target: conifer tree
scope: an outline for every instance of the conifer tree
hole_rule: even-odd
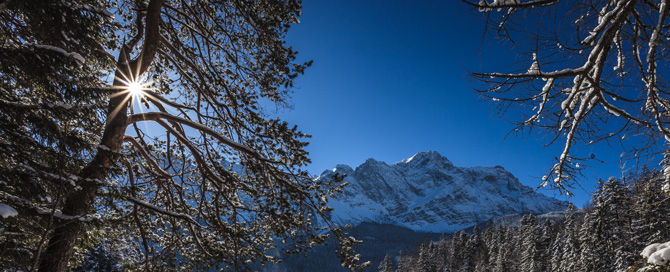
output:
[[[420,247],[419,252],[419,256],[417,262],[417,267],[418,271],[424,271],[429,272],[436,271],[435,266],[433,265],[431,253],[426,244],[422,244]]]
[[[398,253],[397,262],[397,270],[395,271],[399,272],[410,271],[411,265],[410,267],[410,263],[408,260],[408,256],[403,255],[403,251],[401,251]]]
[[[449,266],[449,241],[446,237],[444,233],[441,236],[440,240],[438,241],[435,253],[435,259],[436,267],[441,271],[447,269]]]
[[[531,272],[540,271],[541,266],[538,262],[540,258],[542,249],[537,246],[541,235],[541,231],[535,216],[531,214],[523,216],[521,223],[521,232],[522,242],[521,246],[523,251],[521,253],[521,262],[519,268],[521,272]]]
[[[78,173],[90,160],[102,133],[104,122],[99,117],[105,109],[108,91],[104,90],[105,78],[114,67],[114,61],[105,49],[118,49],[118,43],[108,38],[116,36],[112,17],[104,12],[110,5],[105,1],[54,1],[1,1],[0,6],[0,153],[0,202],[17,210],[20,215],[0,221],[0,270],[31,270],[44,253],[49,232],[54,228],[73,221],[91,221],[92,217],[75,218],[68,214],[61,214],[62,205],[70,192],[80,190]],[[15,234],[5,236],[4,231]]]
[[[578,265],[579,263],[581,248],[579,243],[579,239],[578,232],[579,230],[577,222],[575,220],[575,213],[570,213],[566,219],[564,223],[564,229],[562,242],[563,246],[561,249],[561,261],[557,271],[563,271],[567,272],[572,271],[581,271]]]
[[[635,216],[632,222],[633,231],[635,235],[632,240],[636,243],[636,249],[639,250],[652,243],[659,243],[670,240],[670,219],[666,216],[658,216],[665,214],[670,214],[670,202],[666,201],[667,197],[663,192],[662,187],[663,178],[658,172],[644,171],[634,179],[634,198],[633,209]]]
[[[465,259],[467,256],[466,249],[467,235],[464,231],[460,231],[462,232],[455,233],[452,238],[451,246],[450,251],[451,269],[454,271],[460,271],[464,265]]]
[[[494,267],[499,253],[502,248],[502,244],[504,243],[503,238],[502,227],[496,227],[490,226],[486,228],[491,230],[491,237],[489,241],[487,241],[488,253],[488,263],[490,267]]]
[[[549,268],[553,271],[561,271],[561,268],[564,263],[563,252],[565,237],[565,232],[561,232],[559,236],[551,243],[549,252],[550,252]]]
[[[616,270],[625,269],[631,264],[634,259],[634,254],[629,246],[631,237],[630,226],[630,196],[628,188],[618,179],[611,178],[607,181],[599,181],[598,190],[594,193],[593,210],[586,215],[582,229],[580,240],[582,248],[581,264],[585,270],[593,269]]]
[[[536,262],[538,266],[538,271],[549,271],[551,267],[550,264],[551,257],[550,253],[551,248],[550,248],[553,237],[553,232],[552,225],[551,221],[547,219],[544,224],[540,228],[540,235],[538,238],[537,244],[538,254],[536,258]]]
[[[496,271],[501,272],[507,271],[513,267],[509,264],[513,262],[513,258],[511,255],[513,251],[512,248],[515,242],[513,231],[503,227],[498,228],[500,239],[498,247],[497,253],[495,257],[495,261],[490,263],[493,267],[492,271]]]
[[[391,259],[388,253],[378,267],[380,272],[391,272],[393,271],[393,267]]]
[[[485,232],[482,232],[479,225],[475,225],[473,229],[473,234],[469,236],[468,240],[466,244],[466,251],[470,255],[466,256],[466,257],[469,268],[473,271],[480,271],[487,267],[488,267],[488,249],[485,241],[486,237]]]

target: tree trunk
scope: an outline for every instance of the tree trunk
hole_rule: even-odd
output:
[[[84,216],[93,210],[93,203],[101,185],[107,178],[109,171],[109,167],[113,165],[115,155],[120,151],[123,141],[127,124],[128,101],[130,94],[124,90],[125,83],[120,79],[127,79],[134,80],[146,71],[151,64],[157,52],[160,38],[159,29],[161,20],[160,13],[162,6],[162,0],[151,0],[146,11],[145,22],[144,41],[142,45],[142,50],[138,58],[131,61],[130,56],[130,49],[136,45],[124,45],[120,52],[113,85],[118,91],[110,96],[106,123],[104,133],[97,153],[93,160],[85,167],[79,175],[82,179],[78,184],[81,188],[71,194],[66,198],[62,213],[66,215],[77,216]],[[59,220],[43,256],[37,256],[41,258],[38,271],[48,271],[63,272],[67,271],[69,262],[73,252],[74,246],[84,226],[83,221],[75,220]]]
[[[101,141],[101,145],[94,159],[84,168],[79,176],[83,179],[77,184],[82,188],[74,192],[66,199],[62,211],[63,215],[83,216],[90,212],[101,183],[105,181],[109,171],[108,167],[112,164],[114,153],[119,151],[125,134],[127,115],[127,94],[111,97],[108,111],[108,121]],[[78,220],[57,220],[58,224],[40,261],[39,271],[67,271],[68,264],[73,252],[75,243],[83,228],[84,223]],[[115,81],[114,86],[120,87],[123,83]],[[117,79],[119,73],[117,69]]]

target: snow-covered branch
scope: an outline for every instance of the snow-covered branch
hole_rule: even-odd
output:
[[[528,66],[520,65],[515,72],[476,72],[471,75],[486,85],[480,92],[483,96],[496,101],[495,105],[504,111],[517,107],[524,110],[532,108],[531,113],[518,125],[546,129],[555,133],[552,142],[563,138],[563,149],[549,175],[559,189],[563,189],[566,180],[573,179],[580,169],[573,169],[570,165],[574,160],[583,160],[575,155],[574,147],[579,142],[596,142],[627,130],[635,131],[636,135],[646,135],[651,138],[663,136],[670,140],[669,115],[670,103],[665,95],[668,84],[659,73],[666,71],[657,67],[660,58],[667,56],[667,43],[663,32],[667,27],[667,18],[670,11],[666,0],[655,3],[650,1],[624,0],[575,2],[568,5],[551,5],[560,1],[503,1],[468,3],[485,11],[519,8],[524,6],[543,7],[529,10],[524,15],[508,12],[488,13],[486,18],[490,21],[498,20],[507,25],[504,33],[496,33],[514,42],[515,46],[534,56]],[[610,133],[596,133],[608,129],[608,120],[622,120],[609,123],[622,127]],[[544,20],[545,16],[558,19],[554,21]],[[624,66],[627,60],[632,60],[633,65]],[[575,18],[561,17],[565,14],[572,14]],[[562,27],[548,27],[552,24],[557,24]],[[518,44],[519,39],[529,44]]]
[[[52,216],[59,219],[64,220],[76,220],[82,222],[88,222],[99,219],[99,215],[95,214],[90,215],[86,216],[70,215],[64,214],[59,210],[53,210],[42,207],[35,205],[32,201],[9,194],[5,192],[0,191],[0,199],[4,199],[10,201],[16,205],[32,210],[38,214],[44,216]]]
[[[48,45],[33,44],[34,47],[59,53],[69,58],[71,58],[75,60],[79,65],[83,65],[85,62],[85,60],[79,53],[75,52],[68,52],[60,47]]]
[[[579,75],[584,73],[587,71],[586,67],[580,67],[578,68],[568,68],[550,72],[543,72],[538,69],[535,73],[483,73],[475,72],[472,74],[476,77],[501,78],[525,79],[524,78],[530,79],[541,78],[554,78],[554,79],[566,77],[571,77]]]
[[[197,226],[202,229],[205,226],[200,225],[197,221],[187,214],[171,211],[162,208],[154,205],[142,200],[130,196],[126,198],[132,202],[146,208],[164,215],[182,219],[187,221],[191,224]]]
[[[491,3],[485,0],[481,0],[477,3],[466,1],[468,0],[461,0],[464,2],[474,7],[476,7],[481,11],[490,11],[494,9],[509,8],[528,8],[544,6],[552,5],[560,2],[562,0],[534,0],[530,1],[516,0],[495,0]]]

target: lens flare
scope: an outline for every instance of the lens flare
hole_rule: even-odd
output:
[[[127,89],[129,93],[132,97],[138,98],[142,96],[144,92],[143,92],[145,88],[140,82],[131,82],[127,85]]]

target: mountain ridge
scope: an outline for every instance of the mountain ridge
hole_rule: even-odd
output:
[[[327,179],[336,174],[345,175],[344,181],[350,184],[344,188],[343,193],[329,200],[329,206],[334,208],[330,215],[336,223],[355,225],[364,222],[399,225],[416,231],[433,232],[450,232],[469,227],[496,217],[514,213],[543,213],[565,209],[569,203],[537,193],[531,188],[520,183],[517,178],[501,166],[485,167],[457,167],[445,157],[434,151],[416,153],[412,157],[390,164],[370,158],[356,168],[343,164],[339,164],[331,170],[324,171],[317,179]]]

